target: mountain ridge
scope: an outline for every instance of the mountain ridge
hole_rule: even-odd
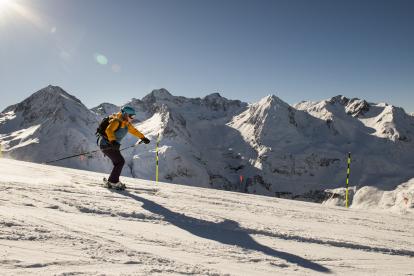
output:
[[[317,102],[302,101],[293,107],[274,95],[268,95],[255,103],[249,104],[236,100],[230,100],[215,92],[202,98],[187,98],[173,95],[165,89],[155,89],[141,99],[134,98],[124,104],[134,107],[137,111],[135,126],[153,141],[160,135],[160,178],[165,181],[203,187],[215,188],[268,195],[307,199],[304,195],[343,186],[347,152],[351,151],[355,157],[352,164],[351,183],[357,186],[371,185],[384,189],[391,189],[412,177],[410,171],[414,166],[411,156],[414,130],[414,118],[406,113],[403,109],[385,104],[370,103],[356,98],[350,99],[341,95]],[[119,106],[107,102],[89,110],[77,99],[59,87],[49,86],[30,96],[21,103],[6,108],[0,115],[0,137],[5,155],[19,159],[42,162],[96,148],[94,133],[99,119],[119,110]],[[141,145],[124,153],[127,161],[122,175],[153,180],[155,173],[154,143],[146,146]],[[56,164],[64,166],[101,171],[108,171],[112,164],[98,153],[85,160],[74,159]],[[136,139],[128,135],[123,144],[127,146],[135,143]]]

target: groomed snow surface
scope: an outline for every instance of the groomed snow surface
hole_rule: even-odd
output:
[[[48,275],[241,275],[297,275],[320,274],[357,275],[414,275],[414,215],[410,213],[401,214],[380,210],[349,209],[275,198],[147,181],[129,178],[122,179],[128,187],[128,191],[116,192],[100,187],[103,174],[4,159],[0,159],[0,275],[20,275],[25,274]]]

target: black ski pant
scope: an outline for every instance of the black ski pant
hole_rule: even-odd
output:
[[[106,156],[110,158],[114,166],[114,167],[109,177],[108,181],[112,183],[116,183],[119,182],[119,178],[125,163],[125,160],[121,154],[119,149],[109,148],[103,148],[102,151]]]

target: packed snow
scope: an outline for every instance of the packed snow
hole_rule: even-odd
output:
[[[6,159],[0,159],[0,275],[7,275],[228,275],[314,275],[319,274],[358,275],[413,275],[414,215],[410,212],[400,213],[381,208],[383,195],[371,197],[380,205],[371,204],[371,210],[325,206],[319,204],[187,186],[122,177],[128,188],[126,191],[111,191],[100,186],[104,174]],[[414,186],[414,181],[403,184],[396,194],[412,192]],[[371,194],[365,191],[364,196]]]
[[[352,206],[355,208],[378,209],[384,209],[403,214],[408,213],[414,213],[414,179],[411,180],[398,186],[395,190],[387,191],[381,190],[376,187],[368,186],[363,187],[356,192],[354,198]]]

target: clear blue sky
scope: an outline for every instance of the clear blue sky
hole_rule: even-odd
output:
[[[83,101],[90,108],[102,102],[121,104],[133,97],[141,98],[153,89],[164,87],[173,94],[189,97],[201,97],[217,91],[226,97],[252,103],[269,94],[274,94],[291,104],[304,100],[318,100],[341,94],[377,102],[383,101],[405,108],[407,112],[414,112],[414,0],[374,0],[341,1],[293,0],[280,1],[252,0],[205,0],[147,0],[0,0],[0,110],[11,104],[19,102],[37,90],[51,84],[60,86]]]

